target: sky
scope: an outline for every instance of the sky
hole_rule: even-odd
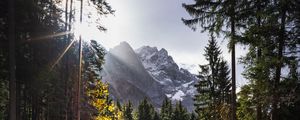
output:
[[[108,30],[105,32],[95,32],[96,28],[89,28],[83,29],[91,39],[95,39],[104,45],[108,49],[112,48],[123,41],[127,42],[135,49],[145,45],[158,47],[159,49],[164,47],[178,64],[198,65],[207,63],[204,58],[204,48],[208,42],[208,32],[201,33],[201,27],[197,31],[193,31],[182,23],[181,18],[190,18],[187,12],[182,8],[182,3],[193,3],[193,0],[107,0],[115,11],[116,10],[115,14],[104,17],[101,18],[101,22]],[[227,39],[219,38],[218,42],[223,52],[223,57],[231,64],[230,54],[227,48]],[[240,87],[247,82],[241,75],[243,67],[240,63],[237,67],[237,87]],[[236,57],[238,58],[242,55],[246,54],[245,46],[236,46]]]

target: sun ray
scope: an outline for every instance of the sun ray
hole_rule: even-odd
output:
[[[34,38],[28,41],[32,42],[30,41],[35,41],[42,40],[50,38],[57,37],[65,35],[72,33],[74,33],[74,31],[65,31],[67,32],[62,32],[50,35],[47,35]]]
[[[75,41],[76,40],[72,40],[71,42],[64,50],[59,56],[53,64],[51,65],[50,70],[51,72],[53,69],[56,65],[62,58],[72,45]]]

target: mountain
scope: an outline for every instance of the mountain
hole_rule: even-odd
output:
[[[198,70],[199,72],[198,67],[198,66],[194,64],[191,65],[191,64],[180,63],[179,66],[182,68],[187,70],[193,74],[198,74]]]
[[[154,105],[158,106],[161,104],[161,100],[166,97],[162,92],[160,84],[154,80],[150,74],[146,71],[143,65],[138,58],[133,50],[128,43],[122,42],[121,44],[112,49],[106,54],[105,59],[105,63],[103,67],[103,73],[102,77],[104,81],[108,82],[110,85],[110,91],[114,99],[118,99],[122,102],[125,102],[129,100],[133,102],[134,105],[136,105],[145,97],[149,98],[149,99]]]
[[[103,80],[110,84],[110,91],[113,99],[117,99],[122,102],[132,101],[135,106],[145,97],[149,99],[155,107],[160,107],[161,104],[164,98],[167,97],[174,101],[181,100],[184,106],[186,106],[189,110],[193,110],[193,102],[192,97],[195,91],[194,84],[196,80],[197,80],[195,76],[185,69],[181,68],[180,69],[171,56],[169,56],[167,51],[163,48],[159,50],[155,47],[144,46],[134,51],[128,43],[123,42],[117,46],[113,48],[108,51],[105,57],[105,61],[104,68],[102,72]]]
[[[171,56],[169,56],[167,51],[163,48],[159,50],[155,47],[144,46],[134,51],[136,51],[136,52],[139,58],[143,64],[146,70],[150,73],[153,78],[163,86],[163,91],[165,95],[169,98],[174,101],[178,100],[182,101],[182,104],[190,110],[194,109],[193,108],[193,101],[192,97],[194,96],[195,90],[194,85],[197,80],[195,75],[191,74],[188,70],[181,68],[179,68],[177,64],[176,64]]]

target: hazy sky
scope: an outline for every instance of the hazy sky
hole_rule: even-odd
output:
[[[136,49],[144,45],[155,46],[159,48],[165,48],[174,59],[178,63],[190,64],[191,65],[204,64],[205,62],[203,55],[204,48],[207,44],[209,38],[207,33],[201,33],[201,27],[196,33],[182,23],[181,18],[190,18],[186,11],[182,7],[182,3],[190,3],[194,1],[190,0],[107,0],[116,11],[114,16],[108,16],[107,18],[103,18],[103,24],[108,30],[107,32],[103,33],[98,32],[93,34],[94,38],[101,42],[106,48],[111,48],[119,44],[120,42],[125,41],[129,43],[134,49]],[[226,60],[230,63],[230,55],[227,48],[227,39],[221,39],[218,41],[223,51],[223,55]],[[240,64],[237,68],[237,87],[245,83],[245,79],[241,77],[242,67]],[[245,54],[245,50],[243,50],[241,46],[237,46],[237,58],[241,55]]]

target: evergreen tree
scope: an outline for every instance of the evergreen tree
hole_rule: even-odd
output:
[[[76,1],[70,0],[66,0],[66,7],[65,11],[59,7],[63,1],[57,0],[31,0],[27,1],[17,0],[2,0],[0,3],[1,12],[0,17],[0,39],[0,64],[1,68],[0,72],[1,76],[0,88],[1,90],[1,110],[0,109],[1,119],[8,119],[21,119],[74,119],[75,113],[74,103],[75,95],[74,90],[75,86],[73,80],[79,78],[74,73],[78,70],[75,61],[77,61],[78,55],[75,51],[77,47],[76,41],[73,38],[73,33],[67,32],[72,30],[71,27],[75,17],[71,15],[74,13],[74,7],[71,5]],[[92,0],[98,9],[100,6],[99,12],[110,14],[114,12],[106,1],[96,1]],[[3,71],[8,72],[9,70],[9,63],[11,63],[10,67],[11,76],[2,75]],[[2,94],[6,94],[9,87],[10,89],[10,97]],[[11,109],[8,110],[9,106],[6,99],[9,99]],[[2,63],[7,64],[3,70],[2,68]],[[64,13],[66,21],[62,20],[63,13]],[[10,78],[12,82],[7,82]],[[3,112],[7,115],[2,116]],[[11,87],[7,86],[11,83]],[[5,84],[5,88],[1,86]],[[11,54],[9,53],[9,46]]]
[[[218,75],[216,83],[218,87],[217,91],[216,92],[218,96],[219,101],[218,101],[219,103],[230,104],[231,87],[231,83],[230,78],[229,76],[230,72],[227,62],[223,59],[221,59],[219,63],[218,70]]]
[[[160,116],[161,120],[171,120],[173,110],[171,100],[170,100],[167,98],[165,98],[162,104],[161,111],[160,112]]]
[[[83,85],[86,92],[82,95],[86,96],[86,101],[89,101],[87,107],[82,106],[82,110],[83,108],[87,115],[81,115],[82,120],[83,119],[94,119],[98,120],[107,119],[116,119],[122,116],[118,115],[122,112],[120,110],[121,106],[119,107],[118,108],[118,104],[114,104],[112,100],[109,97],[108,84],[104,83],[101,81],[101,77],[98,71],[102,71],[102,66],[104,63],[104,54],[105,56],[104,48],[99,44],[95,41],[93,39],[90,43],[90,46],[85,45],[84,48],[84,52],[85,70],[83,79],[85,84]]]
[[[244,107],[247,105],[245,100],[252,101],[250,102],[256,104],[251,104],[251,108],[256,107],[256,114],[251,114],[256,116],[256,120],[266,119],[266,116],[262,114],[268,109],[263,107],[271,101],[265,101],[269,99],[263,99],[264,96],[269,96],[268,91],[270,91],[270,83],[268,82],[270,78],[270,71],[273,65],[269,60],[273,58],[269,55],[273,55],[274,46],[272,46],[273,41],[270,38],[271,34],[268,33],[274,29],[269,25],[274,23],[269,21],[270,17],[265,17],[272,13],[266,12],[270,7],[270,2],[272,1],[251,0],[246,4],[248,4],[247,8],[246,8],[248,12],[242,13],[249,17],[245,17],[246,28],[247,28],[242,38],[242,42],[249,45],[249,52],[244,60],[248,62],[242,62],[246,65],[246,69],[244,73],[245,76],[252,84],[242,89],[240,95],[249,96],[245,94],[248,94],[256,97],[245,97],[249,99],[240,99],[245,105],[240,105],[240,107]],[[247,110],[239,107],[239,113],[244,112],[240,110]],[[252,112],[248,111],[249,113],[248,115]]]
[[[131,102],[129,101],[128,103],[124,105],[124,113],[123,111],[124,115],[124,120],[133,120],[133,115],[132,114],[133,110]]]
[[[174,110],[173,115],[171,120],[188,120],[189,118],[188,112],[187,111],[182,105],[181,101],[178,101],[176,104],[176,106]]]
[[[154,110],[154,109],[152,105],[148,103],[147,99],[146,98],[139,104],[138,109],[138,120],[153,120]]]
[[[161,119],[158,113],[155,111],[154,115],[153,120],[161,120]]]
[[[210,119],[210,117],[212,114],[212,109],[210,109],[211,101],[211,97],[209,81],[209,69],[207,65],[199,65],[200,69],[199,74],[197,77],[199,78],[199,82],[196,84],[195,85],[197,91],[194,100],[195,112],[196,112],[200,120],[201,119]]]
[[[297,2],[288,0],[286,1],[271,1],[249,0],[246,8],[248,12],[243,13],[248,17],[245,17],[246,28],[242,38],[242,42],[250,46],[247,56],[243,58],[243,62],[246,66],[246,70],[244,71],[244,75],[250,82],[249,89],[247,92],[241,91],[244,96],[255,96],[248,99],[241,99],[240,104],[245,104],[240,106],[239,113],[243,113],[247,112],[243,107],[257,108],[255,110],[254,118],[258,120],[267,119],[280,119],[279,114],[284,114],[279,112],[282,107],[276,108],[279,106],[286,106],[286,103],[294,103],[285,101],[287,99],[291,96],[295,96],[295,92],[288,92],[298,84],[290,79],[284,79],[282,72],[282,67],[291,65],[295,59],[294,53],[297,45],[297,33],[292,30],[296,30],[290,23],[296,20],[294,15]],[[271,117],[268,113],[270,110],[269,106],[272,106],[271,111]],[[248,102],[253,103],[249,106]],[[292,83],[287,86],[287,83]],[[279,32],[273,32],[274,30]]]
[[[229,111],[223,108],[224,105],[229,105],[230,101],[230,89],[231,87],[229,75],[229,69],[227,65],[227,62],[222,59],[220,49],[217,44],[217,43],[212,35],[211,37],[211,41],[210,39],[207,47],[205,47],[205,53],[204,55],[206,59],[209,63],[206,65],[200,65],[200,70],[198,78],[200,79],[199,83],[194,86],[197,88],[197,93],[195,96],[195,101],[196,113],[198,113],[198,117],[201,119],[221,119],[223,111]]]
[[[190,119],[188,120],[197,120],[197,119],[196,115],[193,111],[190,116]]]
[[[294,27],[289,24],[293,24],[295,21],[293,14],[295,12],[294,7],[295,9],[295,1],[293,0],[279,0],[281,1],[276,1],[275,0],[274,5],[277,9],[275,13],[274,14],[278,15],[277,19],[276,19],[278,23],[278,33],[274,35],[278,38],[276,39],[277,47],[276,45],[277,50],[276,55],[275,74],[272,89],[273,93],[272,100],[272,117],[271,115],[272,120],[276,120],[279,119],[279,108],[281,107],[277,107],[282,103],[280,102],[284,103],[284,100],[281,99],[282,94],[280,94],[281,83],[282,79],[282,68],[287,61],[283,61],[285,60],[283,59],[289,59],[288,61],[293,61],[295,57],[288,57],[290,56],[284,54],[288,54],[292,56],[293,56],[293,54],[289,54],[289,52],[285,52],[286,50],[290,51],[294,51],[293,47],[294,48],[296,43],[296,39],[292,39],[294,35],[293,31],[288,27]]]
[[[237,112],[237,115],[239,119],[248,120],[254,120],[255,118],[255,113],[254,104],[255,104],[253,100],[254,95],[250,93],[252,93],[252,87],[249,85],[245,85],[240,89],[242,90],[238,93],[239,97],[238,101],[239,105]]]
[[[192,18],[190,19],[182,19],[183,23],[188,26],[194,30],[198,27],[199,24],[203,29],[203,31],[207,31],[219,34],[221,32],[222,32],[226,31],[226,30],[222,30],[222,28],[226,28],[227,32],[225,32],[225,37],[229,37],[229,45],[228,45],[231,52],[231,62],[232,76],[231,74],[232,79],[231,102],[231,114],[232,120],[236,120],[236,95],[235,91],[236,87],[236,78],[235,63],[236,65],[235,58],[235,45],[238,41],[237,40],[239,33],[240,32],[236,29],[243,27],[242,21],[244,16],[237,11],[244,11],[244,6],[247,5],[242,3],[245,1],[233,0],[217,0],[219,1],[211,0],[195,0],[195,3],[191,4],[183,4],[183,6],[188,13],[189,13]]]

